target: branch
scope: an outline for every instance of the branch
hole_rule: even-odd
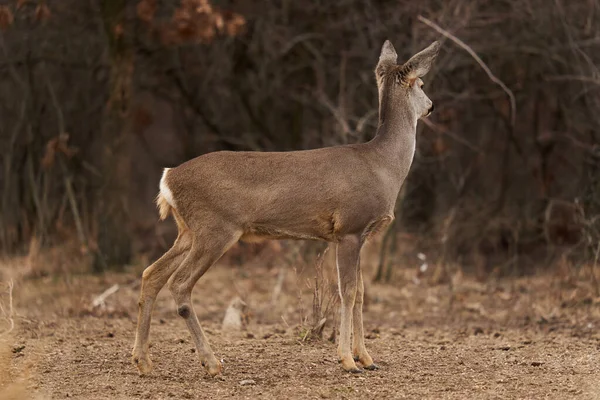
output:
[[[591,83],[600,86],[600,79],[595,78],[586,76],[572,75],[561,75],[559,76],[549,76],[545,77],[546,80],[551,81],[579,81],[587,83]]]
[[[489,68],[474,51],[471,47],[458,38],[423,16],[419,15],[418,20],[424,23],[451,40],[461,47],[470,54],[486,73],[491,80],[503,89],[509,98],[511,110],[511,125],[514,129],[516,116],[516,101],[513,93],[504,83],[493,74]]]
[[[451,138],[467,147],[473,151],[483,155],[483,150],[474,145],[468,141],[453,133],[445,129],[434,123],[426,118],[420,120],[431,129],[437,132],[445,135]]]
[[[82,222],[75,197],[72,184],[72,180],[66,167],[61,155],[58,155],[60,164],[64,177],[64,182],[77,231],[79,241],[87,249],[88,245],[87,239],[84,231]],[[42,63],[41,68],[45,78],[48,90],[50,94],[53,106],[57,115],[58,127],[58,138],[62,135],[66,134],[66,130],[64,118],[64,114],[60,105],[55,91],[53,87],[44,63]]]

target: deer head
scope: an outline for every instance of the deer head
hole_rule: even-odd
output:
[[[433,61],[437,56],[440,46],[439,42],[434,42],[427,48],[416,54],[403,64],[397,64],[397,54],[390,41],[386,40],[382,48],[379,60],[375,72],[379,92],[380,110],[380,118],[383,120],[389,106],[393,109],[401,108],[410,110],[415,122],[420,118],[428,116],[434,109],[432,102],[424,92],[422,78],[430,69]]]

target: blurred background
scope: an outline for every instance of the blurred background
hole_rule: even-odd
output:
[[[402,61],[437,39],[443,42],[441,53],[425,81],[425,90],[437,106],[434,115],[418,124],[418,148],[412,169],[397,204],[396,222],[378,244],[374,279],[389,279],[393,266],[419,253],[434,265],[455,264],[478,277],[528,272],[562,262],[576,267],[598,259],[600,232],[600,2],[593,0],[449,1],[341,1],[75,0],[2,0],[0,8],[0,253],[18,256],[34,249],[71,248],[87,271],[120,270],[126,264],[151,262],[169,247],[177,232],[172,221],[158,223],[154,202],[162,169],[214,150],[294,150],[368,141],[376,132],[378,101],[373,71],[384,39],[391,39]],[[239,263],[272,244],[235,246],[228,259]],[[454,36],[449,39],[417,18],[421,14]],[[505,85],[505,89],[491,80],[474,55]],[[437,279],[447,279],[449,271],[440,267]],[[307,255],[315,244],[307,243],[299,252]]]
[[[347,0],[0,0],[0,397],[24,399],[29,391],[47,393],[52,398],[195,398],[209,391],[214,398],[352,398],[398,398],[400,389],[410,398],[513,398],[570,398],[583,393],[599,398],[600,289],[600,0],[431,0],[409,1]],[[358,379],[340,375],[333,343],[339,321],[337,282],[332,252],[325,243],[285,241],[235,245],[197,284],[192,304],[226,368],[224,381],[207,379],[168,290],[161,291],[154,310],[152,355],[158,368],[150,379],[138,377],[129,361],[137,315],[141,271],[166,251],[177,235],[172,219],[160,223],[154,202],[162,170],[208,152],[223,150],[287,151],[369,141],[376,134],[378,98],[373,72],[385,39],[391,39],[402,62],[437,39],[444,45],[425,80],[425,90],[435,104],[435,113],[418,123],[416,156],[397,203],[395,223],[360,253],[365,279],[365,338],[381,371]]]

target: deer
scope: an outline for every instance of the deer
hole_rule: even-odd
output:
[[[160,290],[167,285],[176,304],[178,314],[185,322],[194,342],[201,364],[212,378],[222,372],[222,363],[216,358],[192,306],[191,293],[196,283],[223,254],[239,240],[247,242],[270,239],[315,240],[329,242],[335,249],[340,306],[340,323],[338,336],[337,355],[344,371],[358,373],[379,368],[365,347],[363,323],[364,282],[360,264],[360,252],[366,241],[387,228],[394,219],[395,204],[400,190],[412,164],[415,152],[417,120],[430,115],[435,107],[424,91],[422,78],[430,69],[440,49],[440,43],[436,41],[401,65],[397,61],[397,53],[391,42],[385,40],[375,70],[379,102],[379,121],[375,136],[366,143],[340,145],[308,150],[277,152],[239,151],[217,151],[204,154],[172,168],[164,168],[156,201],[161,221],[172,215],[178,228],[178,235],[172,247],[142,273],[137,325],[132,361],[142,375],[150,372],[153,366],[149,356],[149,331],[154,302]]]

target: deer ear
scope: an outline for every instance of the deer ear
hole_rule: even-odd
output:
[[[376,68],[376,74],[379,76],[383,75],[389,68],[397,64],[397,54],[392,44],[389,40],[386,40],[383,45],[381,51],[380,58],[379,56],[379,61]]]
[[[405,83],[411,84],[414,80],[423,76],[428,73],[434,60],[438,54],[441,45],[437,40],[429,46],[409,59],[404,65],[402,71],[404,77]]]

